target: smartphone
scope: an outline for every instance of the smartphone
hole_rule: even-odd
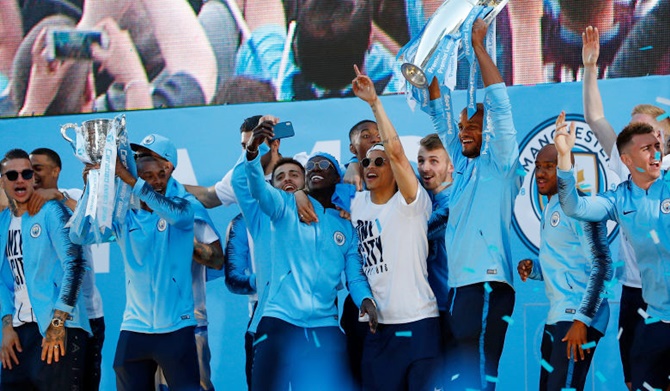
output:
[[[107,36],[102,31],[96,30],[55,29],[51,29],[47,35],[47,59],[51,61],[55,59],[83,59],[87,60],[92,58],[91,46],[94,42],[104,48],[108,48]]]
[[[272,140],[280,139],[290,137],[294,137],[295,133],[292,123],[289,121],[281,122],[274,125],[274,137]]]

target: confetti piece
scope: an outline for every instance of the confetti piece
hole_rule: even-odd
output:
[[[645,319],[650,317],[650,316],[644,309],[640,308],[638,308],[637,313]]]
[[[554,338],[552,334],[550,332],[546,331],[544,332],[548,335],[549,335],[550,338],[552,343],[554,342]]]
[[[460,374],[456,374],[451,377],[451,381],[453,381],[459,378]]]
[[[375,222],[379,233],[381,234],[382,230],[381,224],[380,223],[378,219],[375,219]]]
[[[639,173],[640,172],[644,173],[645,171],[645,170],[639,167],[636,167],[636,169]]]
[[[591,341],[581,345],[581,348],[585,350],[588,349],[594,348],[596,347],[596,343],[595,341]]]
[[[514,320],[509,316],[508,315],[504,315],[502,318],[502,320],[506,322],[510,325],[512,325],[514,324]]]
[[[475,271],[473,268],[468,267],[464,267],[463,270],[464,271],[469,273],[473,273],[474,275]]]
[[[659,244],[660,242],[657,232],[655,230],[651,230],[649,233],[649,234],[651,238],[654,243],[655,244]]]
[[[320,343],[316,333],[317,332],[313,330],[312,332],[315,345],[318,348],[320,348]]]
[[[546,361],[543,358],[540,362],[541,366],[548,372],[550,373],[553,372],[554,368]]]
[[[649,317],[644,320],[645,324],[651,324],[656,323],[660,321],[660,318],[650,317]]]
[[[268,338],[266,334],[264,334],[255,341],[254,340],[253,346],[255,346],[259,343],[267,339]]]
[[[562,388],[561,391],[576,391],[576,389],[574,388]]]
[[[670,170],[668,170],[665,175],[664,178],[664,179],[666,182],[670,181]]]
[[[398,331],[395,333],[396,337],[412,337],[412,331]]]
[[[625,264],[624,261],[617,261],[612,264],[612,267],[615,268],[624,267]]]
[[[491,293],[492,291],[492,289],[489,283],[487,281],[484,285],[484,288],[487,293]]]
[[[647,46],[639,48],[640,51],[645,51],[650,50],[654,47],[652,46]]]
[[[660,122],[667,118],[670,118],[670,112],[666,112],[666,113],[660,115],[655,119],[659,122]]]
[[[498,252],[499,251],[497,247],[495,245],[491,245],[488,247],[489,251],[495,252]]]
[[[522,176],[522,177],[527,175],[527,172],[522,168],[518,168],[516,171],[517,174],[521,176]]]
[[[657,97],[656,100],[656,102],[669,106],[670,106],[670,99],[662,97]]]
[[[617,336],[617,340],[619,340],[623,332],[623,328],[621,327],[620,326]]]
[[[499,381],[497,377],[489,376],[491,375],[486,375],[485,378],[487,382],[496,383]]]
[[[643,385],[644,388],[650,391],[655,391],[658,390],[654,388],[646,382],[644,382]]]
[[[661,160],[661,153],[658,151],[656,151],[655,154],[655,160]]]
[[[606,381],[606,377],[599,371],[596,371],[595,375],[598,379],[599,380],[603,383],[607,382]]]

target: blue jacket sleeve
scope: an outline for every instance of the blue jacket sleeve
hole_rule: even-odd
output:
[[[73,244],[69,237],[69,229],[65,228],[70,216],[69,210],[61,203],[54,201],[50,201],[42,213],[48,213],[49,217],[45,218],[49,228],[48,233],[63,270],[63,275],[60,284],[59,299],[55,306],[55,309],[71,313],[77,301],[86,271],[86,261],[84,260],[81,246]]]
[[[507,92],[506,87],[504,83],[498,83],[488,86],[485,90],[484,106],[485,108],[484,114],[483,143],[489,145],[489,152],[492,157],[491,163],[497,166],[499,171],[503,173],[507,173],[511,170],[516,170],[519,157],[519,149],[512,115],[511,104]]]
[[[613,275],[612,263],[607,236],[607,229],[605,220],[598,222],[587,222],[581,223],[583,234],[579,236],[582,243],[582,247],[591,261],[591,270],[585,293],[577,313],[574,318],[589,326],[599,309],[604,297],[606,297],[606,286],[605,282],[611,280]]]
[[[573,174],[573,169],[566,171],[557,169],[558,185],[558,194],[561,207],[566,215],[584,221],[598,222],[607,218],[615,221],[615,207],[612,197],[612,191],[608,191],[602,195],[598,195],[595,197],[582,197],[578,195]]]
[[[256,293],[255,274],[246,272],[251,270],[251,257],[245,221],[242,214],[237,214],[230,223],[228,228],[225,251],[225,262],[224,269],[226,286],[231,293],[246,295]]]
[[[351,231],[348,236],[349,240],[349,245],[345,257],[345,272],[347,283],[347,287],[355,304],[360,308],[361,304],[366,297],[374,300],[367,278],[364,273],[363,268],[363,263],[362,258],[358,250],[358,235],[354,232],[352,227]]]
[[[274,221],[284,214],[286,207],[286,202],[282,195],[283,192],[273,187],[265,181],[265,176],[260,161],[260,152],[253,161],[249,161],[245,159],[245,168],[250,192],[253,198],[257,200],[262,211]]]
[[[440,138],[455,168],[461,160],[468,159],[461,154],[462,148],[458,135],[458,132],[456,128],[451,134],[448,131],[447,121],[452,120],[449,118],[453,115],[453,111],[450,107],[445,107],[445,102],[442,97],[430,101],[425,110],[430,115],[434,130]]]
[[[161,217],[165,219],[168,224],[180,228],[185,228],[192,227],[194,222],[194,212],[190,202],[184,198],[176,197],[167,197],[155,192],[151,186],[139,177],[132,191],[136,196]]]
[[[430,241],[444,238],[449,215],[448,201],[449,201],[448,189],[445,189],[436,195],[432,213],[428,223],[428,229],[427,233],[429,242]]]

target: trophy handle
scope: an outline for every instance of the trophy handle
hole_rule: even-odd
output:
[[[69,124],[62,125],[61,128],[61,134],[64,139],[69,142],[73,149],[76,150],[76,146],[74,140],[67,136],[67,130],[72,129],[77,129],[77,125],[73,123],[67,123]]]

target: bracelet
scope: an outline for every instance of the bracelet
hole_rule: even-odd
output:
[[[63,198],[62,198],[61,202],[66,203],[70,198],[66,191],[62,191],[60,192]]]
[[[246,147],[246,151],[247,153],[256,154],[258,153],[258,148],[257,148],[254,150],[253,150],[248,147]]]

